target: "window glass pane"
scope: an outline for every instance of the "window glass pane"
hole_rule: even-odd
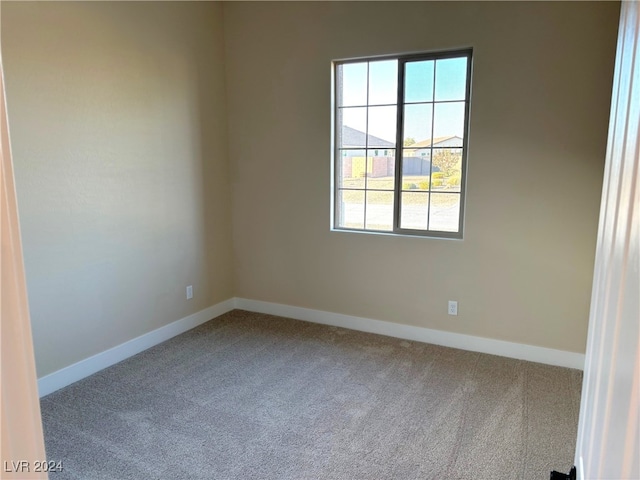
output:
[[[395,149],[378,148],[376,149],[369,149],[367,152],[367,162],[366,185],[367,189],[389,190],[394,191],[395,165]]]
[[[434,168],[438,173],[434,172],[432,176],[434,184],[434,190],[443,190],[451,192],[460,192],[462,167],[462,148],[434,148],[433,153],[433,164]]]
[[[360,63],[352,63],[339,65],[336,73],[337,79],[338,106],[362,105],[366,105],[367,87],[367,61]]]
[[[430,149],[404,149],[402,161],[402,190],[408,191],[415,190],[428,191],[430,186],[431,164],[430,158],[431,154]]]
[[[404,106],[403,142],[405,147],[429,147],[432,131],[432,114],[433,104],[413,104]]]
[[[393,104],[397,104],[397,60],[388,60],[386,61],[377,61],[369,63],[369,96],[368,105]]]
[[[338,160],[338,188],[350,188],[365,189],[365,173],[366,169],[365,150],[339,150],[340,157]]]
[[[360,229],[364,228],[364,202],[365,192],[356,190],[340,190],[338,197],[338,226],[345,228],[353,228]]]
[[[368,146],[391,148],[395,148],[396,129],[397,121],[396,114],[397,110],[395,106],[385,106],[383,107],[370,107],[368,110]]]
[[[339,127],[340,137],[338,140],[338,147],[342,148],[365,147],[366,138],[367,110],[365,106],[361,108],[343,108],[339,109],[337,122]]]
[[[434,146],[446,146],[437,144],[445,140],[450,140],[458,143],[454,146],[462,146],[462,141],[464,133],[464,126],[465,106],[464,102],[455,102],[451,103],[435,103],[434,122]],[[451,143],[447,143],[447,147]],[[453,137],[457,137],[455,140]]]
[[[436,60],[436,72],[435,101],[452,100],[464,100],[466,95],[466,81],[467,57],[455,58]]]
[[[401,193],[401,195],[401,205],[400,220],[401,228],[410,229],[426,230],[428,225],[429,193],[421,192]]]
[[[389,192],[383,191],[367,191],[366,202],[366,224],[364,228],[374,230],[382,230],[389,231],[393,229],[393,211],[394,195],[393,191]]]
[[[425,102],[433,100],[434,63],[433,59],[428,61],[421,61],[407,62],[405,65],[405,91],[404,102]]]
[[[436,231],[457,232],[459,227],[460,194],[456,193],[431,193],[431,203],[429,217],[429,229]]]

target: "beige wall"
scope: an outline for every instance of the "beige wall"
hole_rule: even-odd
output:
[[[229,143],[233,188],[233,232],[237,296],[329,311],[584,353],[607,130],[619,3],[519,3],[398,2],[256,3],[233,2],[224,4],[225,42],[229,122]],[[330,65],[331,59],[473,46],[475,50],[468,167],[468,191],[464,241],[456,241],[330,232]],[[460,301],[458,318],[446,315],[447,299]]]
[[[615,3],[299,2],[274,3],[136,2],[2,2],[2,43],[18,197],[38,375],[47,374],[233,296],[270,301],[578,352],[584,352],[619,5]],[[330,232],[330,65],[331,59],[474,46],[474,67],[465,240],[454,241]],[[447,299],[460,300],[460,316],[446,316]],[[195,299],[185,300],[185,285],[194,284]]]
[[[2,2],[2,45],[18,199],[38,375],[45,375],[233,296],[232,290],[230,184],[228,174],[221,4],[210,3],[116,2],[112,3]],[[193,284],[195,299],[185,300],[185,285]]]

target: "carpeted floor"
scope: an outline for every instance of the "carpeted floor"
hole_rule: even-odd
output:
[[[573,462],[582,376],[579,371],[452,349],[236,310],[42,399],[42,413],[48,459],[63,462],[63,473],[50,473],[50,479],[168,479],[315,479],[548,479],[551,469],[567,471]]]

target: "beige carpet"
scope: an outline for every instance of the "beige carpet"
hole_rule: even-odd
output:
[[[48,459],[63,461],[63,473],[50,474],[50,479],[319,479],[548,479],[551,469],[567,471],[573,462],[582,372],[413,342],[242,311],[234,311],[42,399],[42,411]]]

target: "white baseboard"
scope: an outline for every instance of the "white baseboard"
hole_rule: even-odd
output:
[[[584,366],[585,355],[577,353],[474,336],[394,323],[335,313],[286,305],[240,298],[235,298],[236,308],[242,309],[254,312],[263,313],[334,326],[410,340],[501,356],[582,370]]]
[[[117,363],[236,308],[317,323],[394,337],[501,356],[583,370],[585,356],[582,354],[546,348],[413,326],[299,307],[241,298],[231,298],[102,352],[38,379],[39,396],[42,397]]]
[[[231,298],[178,320],[95,355],[38,379],[39,396],[42,397],[123,360],[187,331],[214,318],[235,309],[235,299]]]

